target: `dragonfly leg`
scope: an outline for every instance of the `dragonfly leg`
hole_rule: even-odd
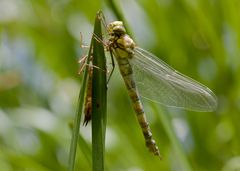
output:
[[[105,42],[94,33],[93,34],[93,35],[95,39],[98,43],[102,43],[104,47],[108,49],[108,44]]]
[[[83,70],[87,64],[86,61],[86,60],[88,56],[86,55],[82,57],[78,62],[80,64],[80,68],[78,74],[80,74],[84,71]]]
[[[87,54],[85,55],[79,59],[78,63],[80,64],[80,68],[78,74],[81,74],[85,67],[86,66],[90,64],[87,64],[87,60],[88,56]],[[83,48],[90,48],[89,50],[93,51],[91,49],[93,49],[88,46],[84,45],[83,44],[83,36],[81,32],[80,33],[80,47]]]
[[[107,80],[107,84],[108,84],[113,73],[115,68],[115,64],[111,48],[109,48],[109,45],[93,33],[94,38],[100,43],[102,43],[105,48],[106,51],[110,51],[110,54],[113,68],[111,70],[109,76]],[[96,68],[98,68],[97,66]]]
[[[80,34],[80,47],[83,48],[90,48],[90,46],[86,45],[83,44],[83,36],[81,31]]]
[[[112,62],[112,66],[113,66],[112,70],[111,70],[108,78],[107,83],[108,84],[112,75],[115,68],[115,64],[112,52],[112,50],[110,50],[110,54]],[[111,49],[111,48],[110,47],[110,49]]]
[[[80,64],[80,68],[78,73],[81,74],[83,70],[86,66],[95,68],[100,70],[104,72],[106,72],[105,69],[101,69],[100,67],[90,64],[87,64],[87,60],[86,62],[88,56],[86,55],[82,57],[78,62]],[[92,60],[91,58],[90,62]],[[91,57],[92,59],[92,56]]]

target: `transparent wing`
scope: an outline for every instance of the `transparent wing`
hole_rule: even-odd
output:
[[[135,80],[137,85],[137,87],[141,96],[155,102],[163,104],[169,106],[173,106],[187,109],[197,111],[212,111],[216,109],[217,105],[217,99],[214,93],[210,89],[194,80],[188,77],[183,75],[175,70],[157,57],[150,53],[140,48],[135,48],[135,55],[130,61],[133,68]]]

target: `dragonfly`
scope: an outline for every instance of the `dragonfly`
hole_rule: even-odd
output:
[[[106,30],[109,37],[106,44],[107,50],[109,51],[113,61],[113,67],[114,65],[114,59],[116,60],[122,77],[125,83],[133,107],[138,121],[145,139],[145,143],[150,152],[157,156],[161,157],[159,149],[154,139],[141,101],[141,97],[163,105],[201,112],[209,112],[214,111],[217,107],[217,97],[209,88],[194,80],[180,73],[164,62],[159,58],[151,53],[137,46],[133,39],[128,35],[122,21],[114,21],[106,25]]]

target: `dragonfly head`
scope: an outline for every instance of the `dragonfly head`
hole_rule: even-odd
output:
[[[121,21],[116,21],[109,23],[107,26],[107,28],[109,35],[113,36],[116,35],[121,35],[126,33],[126,31],[123,25],[123,22]]]

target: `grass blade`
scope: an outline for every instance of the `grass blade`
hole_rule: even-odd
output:
[[[93,40],[93,65],[96,66],[93,70],[93,83],[92,88],[93,86],[92,99],[93,108],[92,113],[92,153],[93,167],[93,171],[104,171],[104,159],[105,143],[106,121],[106,102],[107,98],[106,71],[106,61],[103,44],[102,42],[99,42],[99,39],[102,40],[101,21],[101,15],[99,12],[95,20],[94,33],[94,35],[97,36],[98,40],[94,39]]]
[[[75,160],[77,148],[77,144],[79,139],[79,133],[81,118],[81,116],[83,112],[84,100],[87,84],[88,73],[87,70],[88,69],[87,66],[84,70],[84,74],[82,84],[82,86],[80,90],[78,102],[78,105],[74,121],[73,127],[71,144],[70,148],[69,159],[68,171],[74,171]],[[91,55],[93,38],[92,38],[88,55],[87,64],[89,64],[89,60]]]
[[[84,156],[89,164],[90,165],[92,165],[91,154],[91,148],[81,135],[79,133],[78,142],[78,146],[81,150]],[[73,123],[71,122],[70,121],[69,126],[70,130],[73,131]]]

